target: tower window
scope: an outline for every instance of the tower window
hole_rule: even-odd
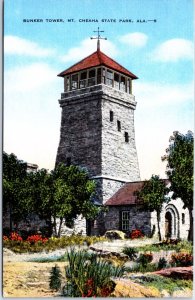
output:
[[[129,136],[128,132],[125,132],[125,142],[128,143],[129,141]]]
[[[72,165],[71,164],[71,157],[67,157],[66,164],[68,166]]]
[[[182,224],[185,224],[185,215],[186,214],[182,213]]]
[[[125,77],[121,76],[120,89],[121,91],[125,92]]]
[[[80,75],[80,88],[83,88],[87,86],[87,72],[85,71],[86,72],[82,72]]]
[[[78,74],[74,74],[76,75],[72,75],[72,90],[75,89],[79,88],[78,87]]]
[[[119,75],[115,73],[114,74],[114,87],[117,89],[119,89]]]
[[[92,86],[95,85],[95,69],[93,69],[89,71],[89,73],[88,86]]]
[[[107,70],[107,75],[106,84],[110,86],[112,86],[113,82],[113,72],[109,70]]]
[[[113,111],[110,111],[110,122],[113,122],[114,116],[114,115]]]
[[[117,121],[117,127],[118,131],[121,131],[121,123],[118,119]]]

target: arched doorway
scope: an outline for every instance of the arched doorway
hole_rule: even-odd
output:
[[[165,238],[170,238],[172,235],[172,216],[170,212],[168,210],[165,215]]]
[[[168,204],[165,209],[165,238],[167,238],[176,239],[180,237],[179,219],[179,214],[177,208],[172,204]]]

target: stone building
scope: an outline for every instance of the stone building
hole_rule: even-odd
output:
[[[157,234],[157,222],[155,212],[152,213],[141,210],[141,204],[132,193],[136,190],[142,187],[143,182],[140,181],[139,167],[135,142],[134,113],[136,106],[135,97],[132,90],[133,80],[137,79],[137,76],[100,51],[99,38],[98,34],[98,44],[97,51],[75,64],[58,75],[64,79],[64,90],[59,101],[60,106],[62,110],[60,137],[59,146],[57,151],[56,164],[62,162],[68,165],[73,164],[86,168],[97,184],[97,188],[95,202],[98,205],[106,205],[109,211],[101,215],[98,219],[93,222],[87,222],[81,218],[77,224],[76,231],[80,230],[84,233],[91,234],[103,234],[106,230],[115,229],[123,230],[127,232],[133,229],[141,229],[146,235]],[[189,216],[188,211],[183,209],[183,202],[179,199],[171,202],[163,207],[161,218],[162,237],[181,238],[187,238],[189,226]]]

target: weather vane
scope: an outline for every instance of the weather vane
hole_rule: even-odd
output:
[[[98,35],[97,37],[92,37],[89,39],[97,39],[97,50],[100,50],[100,39],[108,40],[106,39],[108,38],[104,38],[100,36],[100,33],[105,31],[100,31],[99,28],[99,26],[97,31],[92,31],[99,34]]]

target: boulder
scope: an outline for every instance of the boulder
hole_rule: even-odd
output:
[[[159,275],[176,279],[180,279],[191,280],[193,279],[193,267],[191,266],[187,267],[176,267],[164,269],[157,271],[153,272],[153,274],[155,274]]]
[[[122,279],[112,279],[116,285],[114,290],[110,296],[113,297],[120,297],[133,298],[154,297],[158,298],[161,296],[159,291],[156,288],[152,287],[145,287],[128,279],[124,278],[120,278]]]
[[[107,238],[112,239],[120,239],[124,240],[125,238],[125,233],[121,231],[117,230],[109,230],[111,231],[106,231],[105,235],[103,235]]]

